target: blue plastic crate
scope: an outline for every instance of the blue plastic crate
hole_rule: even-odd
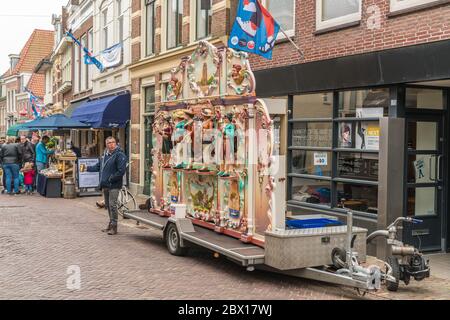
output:
[[[314,219],[298,219],[287,220],[286,223],[287,227],[291,229],[317,228],[343,225],[343,223],[337,220],[330,219],[324,218],[318,218]]]

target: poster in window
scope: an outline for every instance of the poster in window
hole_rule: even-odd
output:
[[[356,132],[356,137],[355,141],[357,149],[366,150],[379,150],[379,144],[380,130],[378,122],[361,122],[361,121],[356,124],[357,125]]]
[[[342,148],[353,148],[353,141],[352,137],[353,133],[352,127],[353,129],[353,124],[351,123],[340,123],[339,130],[339,147]]]

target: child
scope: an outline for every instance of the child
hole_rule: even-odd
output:
[[[23,172],[24,176],[24,178],[25,190],[28,195],[31,195],[33,190],[33,185],[34,177],[36,173],[34,169],[33,168],[33,162],[26,162],[21,172]]]

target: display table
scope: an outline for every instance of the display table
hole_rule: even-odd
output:
[[[57,177],[48,177],[44,175],[38,173],[37,191],[39,194],[45,197],[50,198],[59,198],[61,197],[62,189],[62,183],[61,178]]]
[[[63,179],[64,180],[69,177],[71,178],[75,178],[75,170],[76,166],[75,163],[77,159],[77,157],[75,156],[59,155],[55,157],[58,163],[58,167],[59,167],[63,174],[62,180]]]

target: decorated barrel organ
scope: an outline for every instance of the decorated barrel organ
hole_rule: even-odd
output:
[[[171,207],[175,204],[186,204],[186,216],[192,219],[194,223],[249,242],[264,244],[264,231],[271,229],[271,213],[273,209],[273,192],[274,186],[271,170],[273,138],[273,124],[265,105],[255,97],[255,79],[249,63],[247,54],[224,47],[218,48],[205,41],[201,41],[190,57],[183,58],[179,66],[172,70],[170,81],[167,86],[166,99],[157,105],[153,126],[153,161],[151,185],[151,212],[169,217],[172,213]]]

